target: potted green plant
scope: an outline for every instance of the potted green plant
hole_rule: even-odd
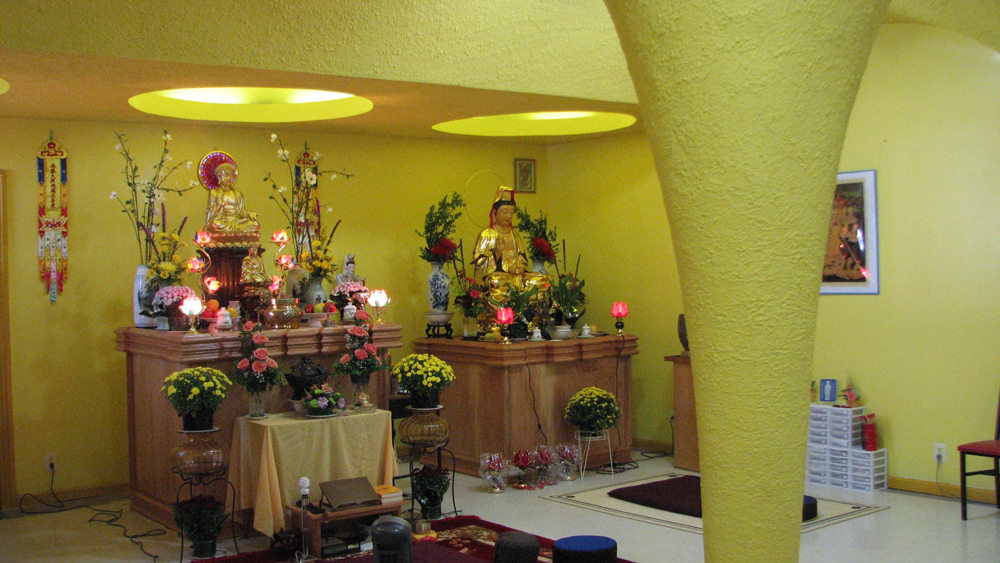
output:
[[[426,520],[437,519],[441,517],[441,505],[450,484],[451,476],[448,469],[438,466],[427,465],[413,473],[411,480],[413,496],[421,506],[421,517]]]
[[[606,390],[592,386],[583,389],[574,394],[568,402],[565,411],[565,420],[571,424],[578,427],[581,433],[598,434],[615,425],[621,416],[621,410],[614,395]]]
[[[397,378],[401,386],[410,392],[413,408],[437,408],[440,391],[449,386],[456,378],[454,371],[450,365],[436,356],[429,354],[411,354],[403,359],[393,367],[391,374]]]
[[[558,280],[552,285],[550,293],[552,301],[561,317],[561,324],[568,324],[571,328],[575,328],[575,323],[586,312],[582,307],[586,302],[586,297],[583,291],[585,281],[576,277],[573,273],[566,273],[559,276]]]
[[[209,495],[198,495],[188,499],[174,504],[174,519],[184,535],[190,538],[192,542],[192,557],[197,558],[204,558],[213,557],[216,552],[216,542],[223,523],[227,519],[224,502]]]
[[[184,431],[196,431],[213,429],[214,413],[226,396],[228,388],[233,384],[229,378],[218,369],[206,367],[192,367],[175,372],[165,378],[161,391],[182,419]]]

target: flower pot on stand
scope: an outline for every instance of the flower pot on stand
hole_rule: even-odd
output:
[[[430,311],[435,312],[443,312],[447,310],[450,298],[450,278],[444,270],[442,263],[431,263],[432,270],[428,277],[428,295]]]

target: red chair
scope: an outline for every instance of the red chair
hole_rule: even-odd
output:
[[[960,453],[961,504],[961,510],[962,520],[967,520],[967,492],[966,477],[974,475],[986,475],[993,476],[997,503],[997,507],[1000,508],[1000,400],[998,400],[998,410],[997,421],[993,440],[987,440],[959,445],[957,449]],[[993,462],[993,469],[966,472],[966,455],[971,455],[992,458]]]

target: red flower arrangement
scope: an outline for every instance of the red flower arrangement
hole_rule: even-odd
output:
[[[264,345],[268,342],[268,337],[262,333],[262,325],[249,321],[240,328],[241,349],[244,357],[236,364],[236,370],[233,378],[238,384],[242,385],[251,393],[259,393],[265,391],[272,385],[277,385],[280,381],[280,373],[277,362],[270,357],[268,349]]]
[[[533,250],[532,256],[539,256],[546,261],[551,261],[555,259],[556,255],[549,242],[547,239],[540,237],[533,238],[531,243]]]
[[[440,239],[437,244],[430,248],[430,253],[438,259],[437,261],[444,262],[452,260],[454,257],[457,245],[447,237]]]

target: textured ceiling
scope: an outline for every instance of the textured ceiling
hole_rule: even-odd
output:
[[[5,1],[4,32],[0,37],[0,77],[11,83],[11,90],[0,98],[0,116],[124,121],[161,120],[145,116],[127,106],[128,95],[165,88],[227,85],[329,88],[363,95],[377,104],[373,113],[345,120],[289,126],[364,133],[434,137],[430,123],[479,115],[561,109],[620,111],[638,116],[635,93],[611,19],[601,0],[366,0],[238,0],[214,4],[184,0],[141,2],[120,0]],[[1000,45],[1000,4],[995,0],[895,0],[887,20],[944,25],[996,48]],[[566,138],[524,139],[543,143],[564,142]],[[641,130],[641,122],[619,133]]]

